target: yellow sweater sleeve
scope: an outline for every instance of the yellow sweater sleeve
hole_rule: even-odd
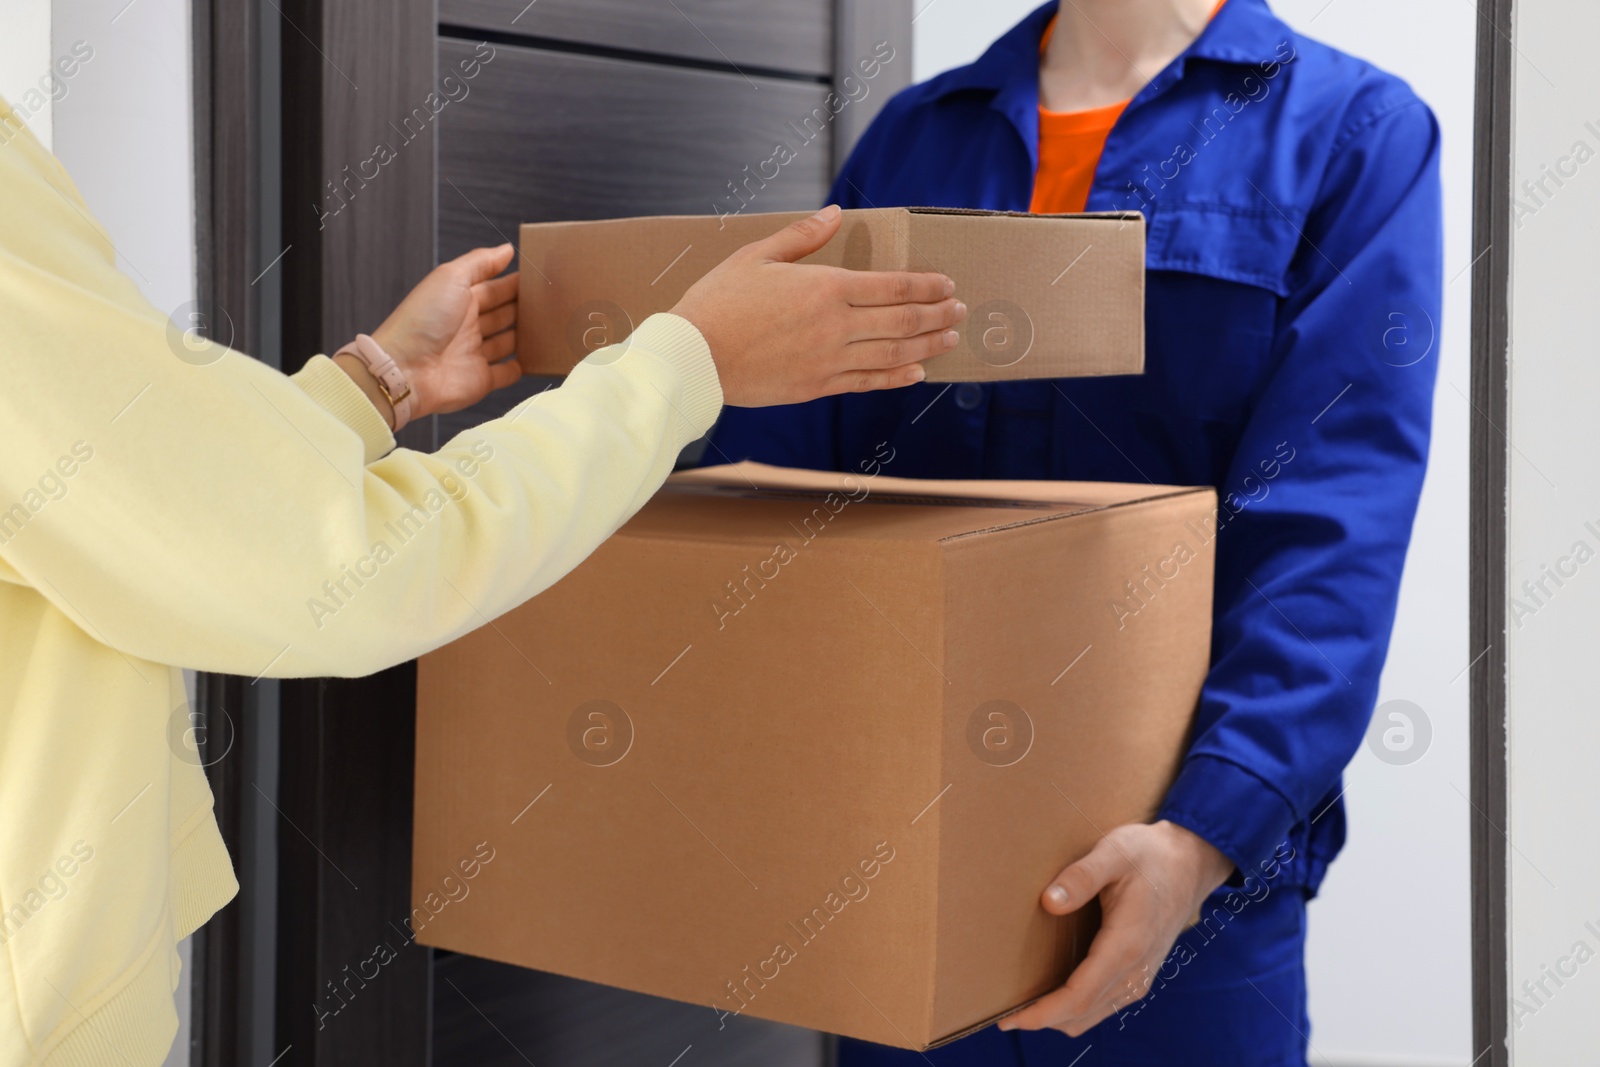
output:
[[[91,225],[60,171],[30,175],[9,167],[0,177],[9,217],[0,227],[0,360],[8,381],[0,393],[0,565],[0,578],[30,585],[95,639],[130,656],[161,663],[252,676],[359,676],[404,661],[473,629],[538,593],[569,571],[645,502],[666,478],[681,447],[709,429],[721,406],[715,365],[697,329],[675,316],[653,315],[624,346],[596,353],[563,383],[429,454],[387,449],[388,437],[359,431],[360,411],[341,421],[316,377],[338,369],[311,367],[297,382],[225,348],[198,355],[170,338],[166,321],[114,268],[104,234]]]
[[[386,421],[363,391],[328,356],[316,355],[300,371],[290,376],[292,381],[320,406],[359,435],[363,443],[365,461],[369,464],[395,448],[395,441]]]

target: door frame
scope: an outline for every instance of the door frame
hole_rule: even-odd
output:
[[[1512,159],[1513,40],[1512,0],[1478,0],[1474,117],[1472,250],[1483,249],[1472,270],[1470,363],[1471,385],[1469,524],[1469,649],[1475,657],[1469,669],[1471,939],[1473,1047],[1483,1067],[1508,1067],[1511,975],[1508,929],[1509,882],[1507,824],[1506,671],[1507,499],[1509,443],[1500,428],[1507,425]]]

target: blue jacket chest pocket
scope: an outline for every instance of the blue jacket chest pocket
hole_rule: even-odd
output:
[[[1150,221],[1147,240],[1146,369],[1139,406],[1169,418],[1193,418],[1211,422],[1240,423],[1246,418],[1274,370],[1273,348],[1280,300],[1288,295],[1287,276],[1300,236],[1294,223],[1267,204],[1257,209],[1205,203],[1161,204]]]

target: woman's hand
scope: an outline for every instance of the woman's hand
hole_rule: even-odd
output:
[[[433,269],[407,296],[372,335],[405,374],[412,391],[412,418],[461,410],[476,403],[493,390],[508,386],[520,378],[521,370],[515,359],[507,359],[514,351],[518,277],[515,273],[497,278],[513,258],[514,248],[509,243],[495,248],[479,248]]]
[[[1187,829],[1165,820],[1152,825],[1126,824],[1107,833],[1084,858],[1062,870],[1041,895],[1043,907],[1053,915],[1069,915],[1099,895],[1103,921],[1084,961],[1074,970],[1063,987],[999,1022],[1001,1030],[1054,1028],[1075,1037],[1145,995],[1180,933],[1193,922],[1206,898],[1230,875],[1234,865],[1217,849]]]
[[[919,362],[953,348],[959,338],[951,328],[965,317],[966,307],[952,298],[955,284],[941,274],[855,271],[795,262],[822,247],[838,230],[842,213],[830,207],[763,240],[743,247],[693,285],[673,310],[701,330],[717,366],[726,404],[750,407],[794,403],[828,395],[905,386],[920,381],[924,375]]]

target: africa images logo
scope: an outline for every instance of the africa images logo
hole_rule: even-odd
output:
[[[631,718],[621,706],[612,701],[604,699],[593,699],[580,704],[569,716],[566,727],[566,736],[569,750],[582,762],[594,767],[609,767],[621,761],[631,749],[634,739],[634,728]]]

